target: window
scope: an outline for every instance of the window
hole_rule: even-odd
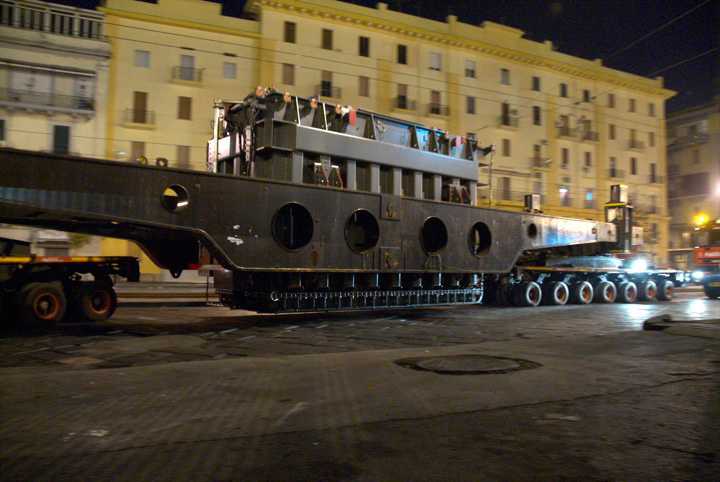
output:
[[[475,114],[475,97],[469,96],[467,97],[466,98],[466,112],[469,114]]]
[[[608,127],[608,135],[609,139],[613,140],[616,138],[615,125],[613,124],[609,124]]]
[[[284,24],[284,42],[291,43],[296,43],[296,24],[293,22],[287,22],[287,20]]]
[[[541,89],[541,81],[540,77],[534,76],[532,78],[532,90],[534,91],[538,91],[538,93]]]
[[[534,167],[541,167],[542,165],[541,152],[541,145],[537,144],[534,144],[533,147],[533,159],[532,157]]]
[[[610,108],[614,108],[615,106],[615,96],[613,93],[609,93],[611,94],[608,94],[608,107]]]
[[[231,79],[235,79],[236,77],[236,64],[231,62],[223,62],[223,77],[226,78]]]
[[[328,97],[333,97],[332,78],[332,72],[326,71],[322,71],[320,95]]]
[[[570,136],[571,133],[569,117],[568,115],[561,115],[560,118],[560,129],[559,135],[564,136]]]
[[[588,168],[592,166],[592,156],[591,152],[585,152],[584,155],[585,164],[583,165]]]
[[[53,128],[53,145],[52,152],[59,154],[69,154],[70,131],[70,127],[63,125],[54,125]]]
[[[189,97],[184,97],[180,96],[178,99],[178,119],[185,120],[191,120],[191,103],[192,99]]]
[[[149,51],[141,50],[135,50],[134,61],[134,65],[138,67],[149,67],[149,58],[150,54]]]
[[[333,48],[333,31],[329,29],[322,29],[322,42],[321,46],[323,49],[332,50]]]
[[[407,109],[409,108],[407,96],[407,85],[403,84],[398,84],[398,95],[396,105],[397,108],[403,109]]]
[[[359,79],[359,88],[358,90],[359,96],[368,97],[369,95],[369,78],[364,76],[360,76]]]
[[[617,168],[617,158],[615,157],[610,157],[610,166],[609,173],[610,177],[615,178],[619,178],[619,172]]]
[[[569,206],[570,204],[569,190],[568,186],[563,184],[564,185],[560,185],[559,191],[560,197],[560,204],[563,206]]]
[[[649,103],[648,106],[648,115],[652,117],[655,117],[655,104],[651,103]]]
[[[505,68],[501,69],[501,78],[500,83],[506,85],[510,85],[510,73],[509,69],[503,69]]]
[[[651,194],[650,197],[650,213],[652,214],[656,214],[657,212],[657,197],[655,194]]]
[[[541,125],[541,108],[538,106],[533,106],[533,124],[539,126]]]
[[[658,183],[659,179],[657,175],[657,166],[655,163],[651,163],[650,166],[650,182],[653,183]]]
[[[630,100],[629,98],[629,112],[636,112],[636,100],[631,98]]]
[[[430,112],[432,114],[439,114],[437,115],[443,114],[443,110],[441,104],[441,95],[440,91],[431,91],[431,95]]]
[[[359,39],[359,56],[365,57],[369,57],[370,56],[369,52],[370,48],[369,43],[370,39],[368,37],[360,36]]]
[[[150,116],[147,110],[147,92],[134,91],[133,96],[132,123],[145,124],[150,122]]]
[[[131,160],[134,160],[140,157],[145,156],[145,143],[138,141],[131,141]]]
[[[502,200],[511,200],[511,177],[500,177],[500,181],[501,195]]]
[[[583,91],[583,102],[591,102],[591,100],[590,91],[586,89],[584,90]]]
[[[655,136],[654,132],[649,132],[648,135],[648,142],[650,147],[654,147],[655,145]]]
[[[190,146],[177,145],[176,148],[176,164],[178,168],[186,169],[190,169]]]
[[[562,148],[561,151],[561,157],[562,159],[561,164],[561,168],[566,169],[569,167],[569,149],[567,148]]]
[[[431,52],[430,55],[430,61],[429,66],[430,70],[440,71],[441,69],[441,56],[439,53]]]
[[[630,174],[632,175],[636,175],[637,173],[637,158],[635,157],[631,157],[630,160]]]
[[[295,66],[292,64],[288,64],[284,63],[283,66],[282,83],[288,85],[295,85],[294,78],[294,70]]]
[[[475,78],[476,76],[476,62],[471,60],[466,60],[465,63],[465,75],[466,77]]]
[[[511,154],[511,143],[509,139],[503,139],[502,144],[502,155],[508,158]]]
[[[400,65],[401,64],[407,65],[407,46],[405,45],[398,45],[397,52],[397,61]]]
[[[567,84],[563,83],[561,83],[559,87],[560,87],[560,97],[568,97],[568,88]]]
[[[594,202],[593,189],[591,188],[586,188],[585,192],[584,205],[585,209],[594,209]]]
[[[182,80],[192,81],[196,80],[195,75],[194,60],[194,56],[190,55],[180,55],[179,79]]]
[[[694,164],[698,164],[700,161],[700,153],[699,149],[695,149],[691,152],[693,152],[693,162]]]

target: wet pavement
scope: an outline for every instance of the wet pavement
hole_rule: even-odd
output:
[[[571,479],[720,480],[720,340],[715,336],[720,328],[720,302],[693,291],[684,291],[673,302],[527,308],[471,306],[370,312],[263,315],[204,306],[121,305],[111,321],[89,325],[66,323],[43,335],[5,329],[0,335],[0,469],[4,480],[363,480]],[[654,331],[643,330],[644,320],[663,315]]]

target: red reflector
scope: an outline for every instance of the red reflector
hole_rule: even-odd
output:
[[[349,112],[349,116],[348,120],[350,125],[355,125],[356,123],[356,111],[351,109]]]

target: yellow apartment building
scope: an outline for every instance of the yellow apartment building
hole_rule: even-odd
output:
[[[692,250],[691,237],[696,216],[705,214],[711,221],[720,218],[720,99],[716,98],[711,102],[668,115],[668,178],[670,213],[672,219],[670,227],[670,255],[672,263],[679,268],[690,268],[692,264]]]

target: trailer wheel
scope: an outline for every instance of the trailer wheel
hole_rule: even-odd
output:
[[[674,296],[674,283],[670,280],[665,279],[660,281],[657,288],[657,299],[661,301],[670,301]]]
[[[80,317],[85,321],[101,321],[106,320],[112,316],[117,306],[117,297],[115,291],[109,283],[100,282],[82,282],[75,288],[73,292]]]
[[[570,296],[571,302],[578,304],[589,304],[593,299],[594,291],[592,285],[587,281],[580,281],[573,284],[570,291]]]
[[[652,301],[655,299],[657,292],[657,286],[654,281],[650,280],[646,280],[640,284],[639,290],[638,297],[641,301]]]
[[[597,286],[595,290],[595,301],[601,303],[610,303],[614,302],[616,297],[617,291],[615,286],[613,282],[607,281],[601,281]]]
[[[67,300],[62,290],[51,283],[34,282],[23,286],[18,293],[17,297],[20,315],[24,322],[29,326],[39,328],[48,328],[60,321],[64,317],[67,307]]]
[[[538,306],[542,299],[542,291],[537,283],[532,281],[525,281],[516,288],[515,297],[518,306],[533,307]]]
[[[716,299],[720,297],[720,288],[715,287],[711,287],[706,284],[705,286],[704,284],[704,291],[707,297],[711,299]]]
[[[637,286],[634,282],[630,281],[620,283],[618,287],[617,292],[617,301],[624,303],[634,303],[637,299]]]
[[[566,304],[570,297],[569,289],[566,283],[559,281],[555,281],[545,286],[543,290],[543,299],[546,304],[553,305],[557,305],[561,306]]]

